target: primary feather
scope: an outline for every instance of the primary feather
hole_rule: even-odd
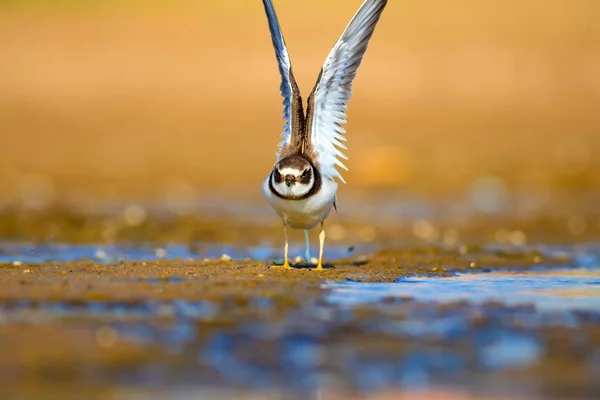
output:
[[[366,0],[355,15],[334,47],[327,57],[316,85],[308,100],[307,119],[310,131],[310,142],[314,151],[317,155],[319,166],[322,174],[331,178],[338,178],[345,183],[336,166],[348,170],[339,158],[348,159],[339,149],[346,149],[342,142],[346,140],[344,136],[345,130],[340,126],[346,123],[346,116],[347,104],[351,96],[352,84],[376,25],[388,0]]]
[[[304,125],[304,119],[301,96],[292,71],[291,64],[287,49],[274,7],[271,0],[263,0],[264,7],[267,17],[273,45],[278,63],[281,80],[280,90],[283,97],[284,113],[284,130],[281,136],[283,140],[279,145],[278,160],[281,159],[282,153],[291,146],[295,147],[299,147]]]

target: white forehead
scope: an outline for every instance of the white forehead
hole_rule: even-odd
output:
[[[288,168],[281,169],[279,170],[282,175],[297,175],[304,171],[293,168],[286,167]]]

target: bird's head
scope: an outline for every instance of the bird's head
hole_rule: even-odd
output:
[[[305,158],[298,156],[289,156],[279,161],[275,166],[271,175],[271,182],[274,189],[283,197],[295,197],[302,196],[310,191],[315,181],[313,166]]]

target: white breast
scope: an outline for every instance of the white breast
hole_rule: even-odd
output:
[[[315,227],[323,220],[327,217],[331,210],[334,201],[338,186],[336,182],[323,176],[320,190],[312,196],[306,199],[300,200],[286,200],[278,197],[269,190],[269,176],[263,181],[262,190],[264,195],[280,217],[284,218],[289,226],[295,229],[311,229]]]

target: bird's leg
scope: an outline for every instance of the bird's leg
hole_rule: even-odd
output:
[[[291,268],[288,261],[288,248],[289,238],[287,230],[287,223],[284,219],[284,235],[285,239],[284,256],[284,261],[283,268],[287,269]]]
[[[305,250],[305,261],[307,265],[310,265],[311,262],[310,247],[309,233],[308,230],[305,230],[306,249]]]
[[[318,264],[316,268],[314,269],[318,270],[322,270],[323,269],[322,264],[322,259],[324,246],[325,236],[325,232],[323,226],[323,222],[321,222],[320,227],[319,237],[320,245],[319,255]]]
[[[288,261],[288,246],[289,238],[287,230],[287,222],[284,218],[283,222],[284,226],[284,237],[285,241],[284,252],[284,264],[280,266],[275,265],[270,268],[292,269]]]

